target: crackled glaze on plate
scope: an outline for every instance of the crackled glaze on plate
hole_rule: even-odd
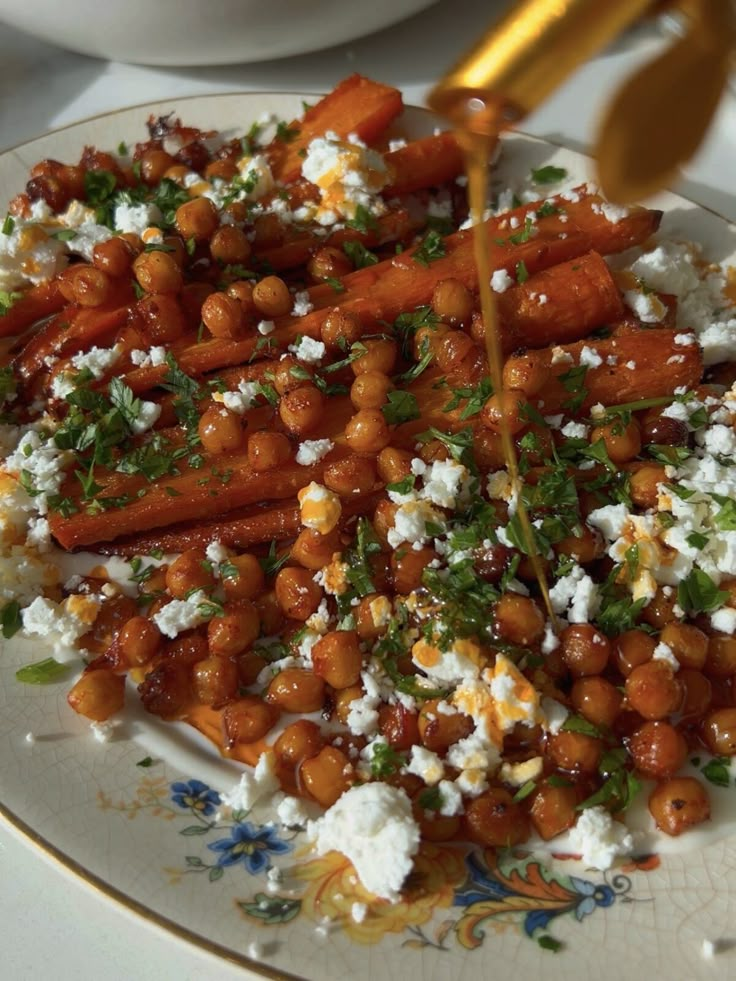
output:
[[[345,858],[334,853],[318,859],[310,853],[302,830],[269,825],[268,812],[230,812],[221,808],[219,794],[238,780],[237,766],[219,758],[209,744],[187,727],[161,724],[134,707],[106,745],[94,741],[87,724],[66,706],[67,681],[40,687],[20,685],[15,678],[16,667],[45,655],[36,643],[13,640],[0,652],[0,814],[82,877],[137,912],[180,935],[263,973],[325,979],[440,976],[462,979],[487,975],[500,963],[517,978],[728,977],[736,974],[736,951],[729,943],[736,935],[736,837],[706,843],[693,837],[690,849],[663,856],[644,855],[605,875],[570,861],[545,862],[518,854],[499,856],[443,844],[424,844],[400,905],[373,900],[362,890]],[[301,95],[235,95],[176,100],[118,112],[59,130],[0,156],[0,198],[5,202],[24,186],[28,168],[42,157],[75,160],[86,142],[106,148],[143,139],[145,117],[177,110],[185,122],[234,135],[267,110],[288,119],[301,112]],[[720,262],[736,260],[736,230],[714,214],[667,193],[652,203],[666,211],[661,234],[703,241],[708,257]],[[584,157],[525,136],[510,136],[497,179],[502,186],[551,161],[585,178],[589,168]],[[435,123],[425,112],[410,111],[404,127],[408,136],[426,135]],[[700,952],[704,937],[722,941],[714,961],[705,963]],[[547,935],[562,944],[558,952],[539,947],[536,938]],[[367,906],[362,923],[351,915],[356,902]],[[150,767],[136,765],[150,755]]]

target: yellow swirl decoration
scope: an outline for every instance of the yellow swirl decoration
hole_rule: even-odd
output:
[[[455,889],[465,880],[467,873],[464,862],[464,850],[424,842],[415,859],[413,871],[407,882],[400,903],[391,903],[377,898],[362,887],[350,862],[341,854],[334,852],[296,866],[293,870],[294,877],[308,884],[302,899],[302,912],[313,920],[320,921],[327,917],[340,923],[351,939],[365,945],[378,943],[388,933],[400,933],[409,927],[422,925],[431,920],[436,910],[452,906]],[[362,923],[356,923],[352,916],[353,903],[364,903],[368,909]]]

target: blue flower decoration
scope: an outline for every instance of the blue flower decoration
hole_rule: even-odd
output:
[[[247,822],[241,822],[231,829],[230,836],[208,844],[209,849],[218,853],[217,866],[226,867],[242,863],[251,874],[258,874],[270,866],[270,854],[283,854],[292,850],[292,845],[287,842],[280,840],[273,828],[255,826]]]
[[[597,906],[605,908],[611,906],[615,900],[615,893],[609,886],[602,884],[595,884],[571,875],[570,882],[574,890],[582,897],[575,909],[575,915],[578,920],[582,920],[586,916],[594,912]]]
[[[178,782],[171,785],[173,802],[184,809],[194,811],[203,816],[208,816],[214,813],[221,802],[220,795],[205,784],[198,780],[193,779],[186,782]]]

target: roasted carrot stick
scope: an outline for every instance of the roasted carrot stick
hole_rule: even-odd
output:
[[[409,193],[422,189],[438,186],[456,177],[463,172],[463,160],[462,153],[453,134],[446,132],[410,142],[406,146],[385,155],[385,160],[392,175],[391,182],[383,191],[384,197]]]
[[[539,272],[524,282],[499,295],[497,301],[501,323],[503,348],[506,353],[521,347],[541,347],[553,341],[559,344],[577,340],[588,335],[595,328],[618,321],[624,316],[624,307],[619,291],[603,258],[596,251],[584,255]]]
[[[612,405],[672,394],[681,386],[691,387],[699,383],[704,369],[700,349],[696,344],[683,345],[675,343],[676,331],[667,329],[626,331],[602,340],[574,343],[527,352],[509,358],[504,367],[504,381],[507,387],[523,390],[532,402],[543,407],[545,414],[558,411],[577,398],[584,409],[597,403]],[[590,366],[582,373],[579,368],[581,352],[585,346],[602,360],[600,365]],[[608,363],[608,357],[617,359],[614,363]]]
[[[266,150],[271,162],[271,168],[275,178],[286,184],[300,177],[304,151],[312,140],[331,130],[343,139],[354,132],[366,143],[373,143],[402,110],[403,106],[401,95],[397,89],[377,83],[355,73],[343,81],[329,94],[307,110],[303,118],[292,123],[289,128],[297,130],[298,134],[289,144],[276,138]]]
[[[57,312],[64,306],[66,302],[60,291],[58,280],[52,280],[33,287],[23,296],[14,303],[4,316],[0,317],[0,337],[6,337],[21,334],[36,322]]]

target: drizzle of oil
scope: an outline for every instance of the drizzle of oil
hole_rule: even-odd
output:
[[[468,186],[469,205],[473,224],[473,245],[478,277],[481,311],[485,328],[485,339],[490,379],[494,393],[503,393],[503,359],[497,309],[490,283],[492,274],[488,239],[483,222],[486,201],[487,175],[491,157],[501,131],[509,124],[501,110],[491,105],[466,117],[473,120],[458,128],[456,134],[464,155]],[[522,483],[514,441],[503,412],[500,421],[502,448],[516,505],[524,545],[536,576],[543,599],[553,626],[557,629],[557,618],[552,608],[546,576],[537,547],[530,520],[522,495]]]

